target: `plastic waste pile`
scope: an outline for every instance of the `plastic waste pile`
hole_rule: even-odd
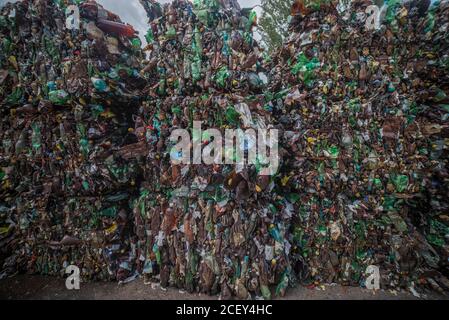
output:
[[[270,90],[279,96],[273,108],[276,122],[284,131],[281,144],[287,153],[281,174],[285,183],[285,188],[297,196],[290,237],[292,248],[290,258],[292,266],[300,282],[313,286],[325,283],[340,283],[355,286],[365,286],[367,266],[379,266],[381,288],[411,288],[416,295],[423,291],[415,287],[444,291],[449,290],[448,273],[448,142],[449,62],[448,49],[449,3],[424,1],[386,1],[379,7],[380,17],[370,20],[371,6],[380,3],[369,1],[297,1],[293,4],[289,38],[273,56],[269,66]]]
[[[148,16],[155,16],[146,35],[148,58],[140,74],[149,80],[145,91],[147,96],[139,117],[146,140],[150,146],[149,161],[144,171],[145,183],[141,189],[141,195],[135,203],[134,214],[141,260],[137,263],[147,282],[158,280],[162,287],[175,286],[191,292],[197,291],[212,294],[220,292],[223,298],[234,296],[245,300],[251,296],[271,298],[270,286],[276,283],[278,292],[285,292],[289,279],[287,230],[292,208],[290,203],[273,191],[275,185],[269,175],[258,175],[263,167],[256,165],[240,165],[173,164],[171,160],[184,155],[174,150],[170,135],[175,129],[189,129],[193,144],[199,143],[203,148],[213,143],[215,137],[206,129],[215,128],[225,137],[224,129],[236,128],[249,129],[269,128],[271,122],[265,95],[266,79],[262,65],[263,51],[253,38],[252,30],[257,21],[253,10],[239,8],[238,2],[198,1],[174,1],[157,14],[157,8],[149,10]],[[238,146],[244,152],[254,140],[250,140]],[[193,124],[201,120],[201,130]]]
[[[93,1],[67,1],[25,0],[0,8],[0,184],[0,279],[18,272],[64,275],[67,265],[79,266],[83,279],[131,281],[141,276],[143,281],[198,292],[242,299],[283,296],[288,287],[299,283],[312,287],[330,283],[365,287],[369,266],[379,267],[381,288],[406,288],[419,295],[427,290],[448,291],[448,165],[449,60],[448,51],[449,5],[447,1],[323,1],[298,0],[293,3],[289,37],[279,49],[269,56],[252,36],[257,19],[252,9],[241,8],[235,0],[176,0],[169,4],[141,0],[149,25],[144,49],[134,29]],[[174,161],[184,157],[170,136],[178,129],[188,129],[192,145],[200,145],[202,156],[227,129],[279,129],[279,169],[272,175],[262,174],[266,165],[261,157],[249,164],[184,164]],[[80,29],[66,28],[66,18],[70,3],[80,6]],[[249,136],[236,148],[246,154],[257,142]],[[224,148],[223,153],[236,160],[240,153]]]
[[[122,23],[118,17],[94,2],[78,1],[80,16],[80,28],[66,28],[66,11],[70,2],[36,1],[19,1],[1,8],[0,33],[1,50],[0,67],[0,92],[1,131],[0,162],[1,198],[0,202],[2,277],[18,272],[64,275],[65,267],[71,264],[80,266],[82,278],[91,279],[120,278],[119,265],[124,264],[132,246],[129,201],[139,180],[139,169],[136,158],[130,159],[129,145],[138,142],[134,132],[132,113],[138,106],[143,82],[139,74],[142,55],[139,38],[132,27]]]

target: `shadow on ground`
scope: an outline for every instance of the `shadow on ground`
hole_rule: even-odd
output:
[[[65,286],[65,279],[41,276],[19,275],[14,277],[6,279],[0,281],[0,299],[33,299],[46,300],[50,299],[87,300],[95,299],[102,300],[106,299],[143,300],[166,300],[170,299],[187,300],[217,300],[218,296],[211,296],[196,294],[189,294],[176,289],[170,288],[164,291],[158,285],[145,285],[142,279],[138,279],[130,283],[122,285],[112,282],[81,283],[80,290],[68,290]],[[397,292],[380,290],[375,293],[369,290],[356,287],[347,287],[335,285],[336,286],[324,286],[323,289],[310,289],[300,286],[288,290],[286,296],[279,299],[312,300],[318,299],[331,300],[341,300],[345,299],[358,300],[407,300],[418,299],[410,293],[405,291]],[[436,294],[429,294],[422,298],[431,299],[448,299],[448,297]]]

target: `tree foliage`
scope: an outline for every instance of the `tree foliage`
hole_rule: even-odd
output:
[[[288,23],[291,7],[293,0],[262,0],[261,5],[263,12],[258,23],[259,27],[259,31],[261,35],[263,44],[267,47],[270,52],[281,46],[283,40],[288,36]]]

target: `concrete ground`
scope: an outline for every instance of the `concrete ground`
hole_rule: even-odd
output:
[[[130,283],[122,285],[112,282],[80,283],[80,290],[68,290],[65,286],[65,279],[41,276],[20,275],[6,279],[0,281],[0,299],[35,299],[44,300],[55,299],[78,300],[78,299],[87,300],[97,299],[102,300],[106,299],[141,300],[167,300],[171,299],[186,300],[217,300],[218,296],[211,296],[186,293],[174,288],[170,288],[164,291],[157,285],[145,285],[142,279],[138,279]],[[325,286],[320,289],[310,289],[300,286],[288,290],[286,296],[280,299],[295,300],[313,300],[317,299],[332,300],[340,300],[344,299],[359,300],[411,300],[417,298],[410,293],[405,291],[395,292],[380,290],[375,293],[369,290],[356,287],[345,287],[336,285],[334,286]],[[448,299],[448,297],[433,293],[421,298],[428,299]]]

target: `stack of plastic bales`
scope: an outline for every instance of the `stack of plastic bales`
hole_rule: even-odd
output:
[[[142,56],[139,39],[131,26],[123,24],[118,17],[94,2],[79,4],[80,24],[72,29],[66,26],[66,5],[36,0],[8,4],[2,8],[0,34],[2,46],[0,63],[1,75],[1,186],[1,246],[3,262],[2,276],[21,271],[64,275],[66,265],[74,264],[80,267],[84,278],[123,278],[128,276],[127,263],[131,249],[132,228],[129,224],[130,208],[128,202],[139,179],[139,170],[136,157],[129,159],[128,145],[138,142],[133,130],[134,124],[132,114],[137,112],[140,97],[139,91],[144,83],[138,73]]]
[[[254,11],[240,8],[235,0],[177,0],[164,5],[142,0],[150,22],[144,52],[133,28],[94,2],[74,1],[79,5],[81,21],[79,30],[65,27],[67,3],[38,0],[13,3],[2,8],[0,19],[0,186],[0,278],[19,272],[63,275],[67,264],[80,266],[83,279],[113,279],[128,282],[143,274],[145,283],[160,282],[162,287],[173,286],[192,292],[219,294],[224,298],[272,297],[272,287],[276,295],[283,295],[288,287],[298,282],[312,287],[326,283],[365,286],[367,266],[379,267],[381,288],[411,288],[416,296],[426,289],[448,291],[448,160],[449,65],[448,48],[449,2],[409,1],[294,1],[290,26],[291,35],[270,58],[252,37],[256,19]],[[224,129],[279,129],[279,170],[267,176],[262,159],[244,165],[173,162],[184,157],[171,138],[176,129],[186,129],[193,145],[201,145],[201,154],[217,142],[215,132],[225,137]],[[245,156],[257,141],[246,135],[237,147]],[[233,159],[240,153],[225,148],[222,157],[230,152]]]
[[[169,138],[174,129],[188,129],[193,144],[198,143],[204,147],[214,142],[205,129],[215,128],[225,137],[224,128],[257,129],[270,128],[270,114],[265,95],[266,79],[262,67],[262,51],[253,38],[252,29],[256,22],[255,13],[248,9],[241,9],[236,2],[200,1],[175,1],[162,7],[162,13],[150,23],[150,28],[146,36],[148,41],[148,59],[141,73],[148,79],[147,96],[139,121],[146,140],[150,146],[150,157],[143,177],[147,183],[142,186],[141,196],[135,203],[135,223],[142,260],[137,263],[149,282],[152,278],[159,279],[163,288],[171,284],[191,292],[220,293],[224,297],[236,296],[244,300],[252,295],[267,298],[271,296],[269,286],[276,284],[278,293],[283,293],[287,287],[290,275],[288,259],[289,245],[287,240],[288,222],[293,210],[291,200],[276,194],[274,176],[260,175],[261,167],[256,164],[237,165],[173,164],[178,154],[173,155],[173,143]],[[245,151],[253,141],[248,141],[237,147]],[[201,131],[195,127],[195,121],[201,121]],[[147,16],[155,16],[152,11]]]
[[[449,71],[448,66],[448,32],[449,2],[412,2],[387,1],[379,8],[370,1],[296,1],[292,9],[291,34],[284,45],[274,54],[270,63],[270,90],[280,96],[273,107],[276,121],[284,130],[282,144],[289,156],[281,169],[286,181],[285,188],[298,195],[300,203],[290,235],[293,248],[291,254],[292,266],[302,283],[313,285],[334,282],[357,286],[365,286],[367,266],[379,266],[382,288],[426,287],[440,291],[449,289],[448,272],[448,132]],[[380,12],[379,18],[371,13]]]

